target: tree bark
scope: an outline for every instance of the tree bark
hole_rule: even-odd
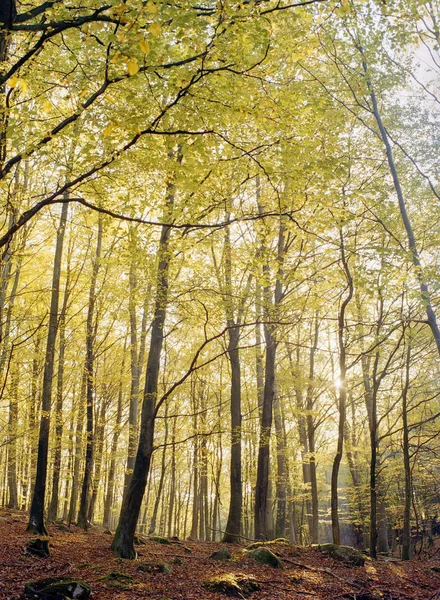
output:
[[[77,526],[88,529],[88,514],[94,455],[94,394],[95,390],[94,379],[95,358],[94,354],[95,334],[95,329],[94,325],[95,313],[97,279],[100,266],[103,230],[102,219],[101,214],[98,221],[98,228],[96,248],[93,264],[86,325],[86,360],[85,364],[86,382],[86,444],[85,463],[81,493],[80,506],[77,521]]]
[[[32,502],[27,530],[31,532],[46,535],[47,531],[44,522],[44,513],[46,486],[51,406],[52,400],[52,385],[54,370],[55,348],[58,326],[58,318],[61,269],[64,238],[68,209],[68,202],[62,205],[61,215],[57,235],[52,282],[51,300],[44,370],[42,396],[42,412],[40,422],[36,474]]]
[[[158,257],[157,283],[154,316],[151,330],[150,351],[148,356],[146,377],[142,410],[139,441],[132,477],[128,488],[124,496],[118,525],[112,545],[112,549],[122,558],[133,558],[137,555],[134,550],[133,541],[142,501],[147,482],[153,449],[156,412],[156,405],[161,352],[163,344],[165,323],[169,289],[168,277],[170,261],[169,238],[171,230],[169,226],[162,226]],[[167,200],[164,217],[165,222],[171,219],[175,196],[175,185],[171,180],[167,186]],[[181,162],[182,156],[179,148],[176,161]],[[174,153],[170,153],[170,158],[175,157]]]
[[[340,464],[342,459],[344,436],[344,429],[346,417],[346,400],[347,396],[346,385],[346,351],[344,335],[345,329],[345,316],[347,307],[353,295],[353,283],[346,255],[343,235],[341,227],[340,232],[340,240],[341,260],[348,287],[348,292],[341,304],[338,316],[338,335],[339,357],[339,400],[338,404],[339,416],[337,448],[336,454],[333,462],[331,478],[331,518],[333,543],[337,545],[341,544],[338,506],[338,479]]]

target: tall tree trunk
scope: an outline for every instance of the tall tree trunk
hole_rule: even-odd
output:
[[[265,374],[262,414],[260,428],[255,497],[255,539],[267,539],[274,536],[270,526],[269,517],[270,506],[269,501],[270,455],[270,440],[272,424],[273,403],[275,390],[276,357],[277,343],[275,336],[276,327],[273,322],[282,297],[282,275],[283,259],[285,248],[285,225],[280,221],[278,237],[277,258],[278,265],[276,276],[274,299],[272,300],[269,283],[265,283],[263,294],[265,319],[264,334],[266,347]],[[270,275],[270,266],[264,262],[263,267],[263,274],[267,282]]]
[[[110,465],[109,469],[106,494],[104,504],[103,526],[106,528],[111,529],[111,520],[112,506],[114,498],[115,477],[116,467],[116,454],[121,430],[123,395],[123,379],[125,367],[125,357],[126,347],[124,342],[124,349],[121,370],[118,394],[118,399],[116,417],[116,421],[114,429],[110,454]]]
[[[69,258],[63,302],[61,310],[59,322],[59,348],[56,397],[55,416],[55,444],[53,464],[52,490],[51,501],[49,505],[47,517],[49,521],[54,521],[57,517],[59,498],[59,488],[61,465],[62,439],[63,429],[63,415],[64,373],[66,334],[66,318],[69,295],[70,279],[70,256]]]
[[[124,485],[124,491],[127,490],[133,470],[136,452],[138,425],[138,414],[140,386],[140,373],[141,365],[139,360],[137,326],[136,303],[136,297],[137,281],[135,269],[135,265],[137,260],[136,251],[135,235],[132,229],[131,234],[131,249],[132,255],[130,264],[129,281],[129,311],[130,333],[131,381],[129,416],[128,426],[129,428],[128,449]]]
[[[8,432],[8,481],[9,497],[8,508],[19,509],[19,505],[17,483],[17,444],[18,422],[18,374],[17,365],[14,365],[9,393],[9,409]]]
[[[314,390],[315,386],[314,381],[315,356],[318,344],[319,326],[318,316],[316,313],[314,325],[313,339],[310,351],[309,368],[309,380],[307,388],[306,400],[307,418],[307,435],[309,450],[309,470],[311,489],[311,507],[312,511],[311,528],[311,540],[313,545],[319,543],[319,506],[316,461],[315,426],[313,415],[314,403]]]
[[[94,454],[94,393],[95,389],[94,380],[95,357],[94,354],[95,332],[94,322],[95,316],[96,292],[97,280],[100,264],[101,257],[103,228],[101,214],[98,221],[98,231],[96,248],[92,271],[86,326],[86,360],[85,364],[86,380],[86,444],[85,463],[81,493],[80,505],[77,522],[78,526],[87,529],[88,527],[88,514],[90,490],[91,486]]]
[[[287,480],[288,476],[286,446],[284,420],[280,404],[280,399],[276,390],[274,397],[274,420],[276,436],[277,473],[276,486],[276,496],[277,504],[276,515],[275,538],[285,537],[287,514]]]
[[[128,488],[124,496],[118,525],[112,545],[112,549],[122,558],[134,558],[136,554],[133,545],[133,541],[149,471],[153,449],[156,408],[160,360],[164,337],[164,332],[169,286],[168,276],[170,261],[169,239],[171,228],[163,225],[159,245],[158,260],[157,283],[154,316],[151,331],[150,349],[148,357],[140,430],[139,443],[131,480]],[[167,201],[164,217],[165,221],[171,220],[175,195],[175,183],[171,180],[167,185]],[[180,147],[176,155],[170,152],[170,158],[176,158],[179,165],[182,158]]]
[[[73,470],[71,493],[68,521],[69,525],[71,524],[76,513],[78,497],[81,459],[83,440],[84,421],[86,409],[86,371],[84,367],[82,378],[80,393],[76,428],[75,435],[75,450]]]
[[[95,510],[98,494],[101,476],[103,454],[104,440],[105,420],[108,401],[106,394],[105,385],[103,385],[103,396],[101,402],[99,418],[96,428],[95,435],[96,442],[95,463],[95,470],[93,479],[92,492],[88,510],[88,522],[93,523]]]
[[[405,481],[405,498],[404,507],[403,530],[402,560],[410,560],[411,556],[411,524],[410,520],[411,514],[412,490],[412,478],[410,460],[409,438],[408,415],[408,395],[410,383],[410,374],[411,352],[410,340],[408,340],[408,344],[406,356],[405,375],[405,381],[402,393],[402,410],[403,432],[403,450]]]
[[[344,272],[347,282],[348,292],[341,304],[338,316],[338,336],[339,358],[339,400],[338,404],[339,416],[337,448],[336,454],[333,462],[331,478],[331,515],[333,543],[337,545],[341,544],[338,505],[338,479],[340,464],[342,459],[344,436],[344,430],[346,418],[346,401],[347,397],[346,382],[346,351],[344,335],[345,331],[345,315],[347,307],[353,295],[353,283],[346,255],[343,235],[341,227],[340,232],[340,240],[341,260]]]
[[[52,385],[54,370],[55,348],[58,326],[58,318],[61,269],[64,237],[68,211],[68,203],[64,202],[62,206],[60,221],[57,232],[57,236],[53,271],[51,299],[48,330],[43,379],[42,400],[42,410],[40,422],[36,474],[28,526],[27,530],[33,533],[48,534],[44,523],[44,512],[47,474],[47,465],[49,442],[50,418],[52,399]]]
[[[160,502],[162,498],[162,495],[166,471],[166,458],[167,452],[168,430],[168,422],[167,418],[168,412],[168,406],[166,406],[164,418],[165,422],[165,429],[164,444],[162,454],[161,468],[159,482],[154,505],[152,517],[148,533],[151,535],[156,532],[157,518],[159,507]]]

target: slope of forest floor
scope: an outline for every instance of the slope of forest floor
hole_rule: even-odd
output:
[[[51,555],[48,559],[34,557],[24,552],[31,535],[25,532],[27,514],[3,509],[0,513],[0,600],[11,600],[19,597],[26,582],[48,577],[64,576],[83,581],[91,586],[93,600],[153,599],[158,600],[219,600],[227,596],[209,591],[203,584],[211,577],[227,573],[251,575],[261,588],[250,595],[251,599],[279,600],[314,599],[398,600],[421,599],[440,600],[440,571],[440,551],[434,557],[405,562],[394,559],[373,561],[367,559],[364,567],[350,567],[322,554],[319,550],[282,544],[271,545],[271,549],[280,557],[284,565],[282,570],[259,564],[252,559],[243,557],[243,547],[231,546],[232,560],[218,561],[209,558],[213,552],[222,548],[224,544],[186,541],[163,544],[151,541],[145,545],[137,546],[139,557],[137,561],[119,560],[109,549],[111,537],[95,527],[86,533],[73,525],[70,531],[63,531],[54,526],[49,526]],[[162,563],[169,565],[169,572],[159,572]]]

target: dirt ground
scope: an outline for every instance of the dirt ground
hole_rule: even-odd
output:
[[[42,578],[64,576],[83,581],[91,587],[93,600],[129,600],[144,599],[167,600],[211,600],[225,598],[223,594],[209,591],[203,584],[211,577],[227,573],[248,575],[258,582],[260,589],[250,595],[251,600],[341,599],[366,600],[440,600],[440,574],[433,567],[440,569],[440,551],[432,558],[417,559],[407,562],[394,559],[366,560],[364,567],[351,567],[322,554],[318,549],[279,544],[269,546],[283,562],[284,569],[277,569],[257,563],[254,559],[243,557],[244,547],[229,545],[232,560],[218,561],[209,558],[212,553],[225,545],[217,543],[175,541],[167,545],[152,541],[136,547],[139,555],[136,561],[118,559],[109,549],[111,536],[96,527],[86,533],[73,525],[69,531],[60,530],[57,526],[49,526],[51,555],[48,559],[35,557],[24,552],[31,535],[25,532],[27,517],[25,513],[0,509],[0,600],[15,600],[22,594],[24,583]],[[163,568],[160,563],[166,563],[169,567]]]

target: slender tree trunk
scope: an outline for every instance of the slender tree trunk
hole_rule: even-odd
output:
[[[315,428],[313,415],[314,403],[314,375],[315,356],[317,348],[319,331],[319,326],[318,315],[315,315],[315,321],[312,345],[310,351],[309,376],[309,382],[307,388],[306,400],[307,416],[307,435],[309,450],[309,469],[311,489],[311,506],[312,510],[311,529],[311,540],[313,545],[319,543],[319,508],[318,489],[316,465]]]
[[[162,458],[160,474],[159,483],[154,504],[153,513],[148,533],[152,534],[156,532],[157,520],[158,512],[163,490],[167,464],[166,461],[167,450],[168,432],[168,422],[167,418],[168,408],[166,405],[165,410],[165,427],[164,446],[162,452]]]
[[[135,264],[137,260],[136,251],[136,244],[132,243],[131,251],[132,255],[130,266],[129,279],[129,311],[130,333],[131,380],[131,384],[129,414],[129,420],[128,424],[129,428],[128,451],[124,484],[124,491],[127,490],[133,470],[136,454],[138,422],[138,412],[140,388],[140,370],[141,366],[139,360],[137,328],[136,301],[136,296],[137,282],[135,270]],[[135,237],[133,231],[131,232],[132,242]]]
[[[437,321],[435,312],[432,306],[430,293],[423,270],[415,236],[407,210],[405,200],[387,131],[383,123],[379,109],[375,92],[370,78],[367,64],[362,47],[357,46],[362,55],[363,67],[370,95],[374,115],[385,150],[389,168],[393,181],[394,187],[398,200],[399,209],[404,226],[406,231],[409,249],[419,285],[421,299],[426,311],[427,321],[432,333],[439,355],[440,353],[440,332]]]
[[[124,343],[124,349],[118,394],[118,398],[115,427],[113,433],[110,462],[106,494],[104,504],[103,526],[106,528],[111,529],[111,520],[112,506],[114,498],[115,477],[116,467],[116,455],[121,429],[123,398],[123,379],[125,367],[125,352],[126,348]]]
[[[50,418],[52,398],[52,385],[54,370],[55,348],[58,326],[58,316],[61,269],[64,237],[68,210],[68,202],[62,204],[61,215],[57,235],[52,282],[51,300],[43,379],[42,402],[42,411],[40,423],[36,475],[28,526],[27,530],[33,533],[48,534],[44,522],[44,512],[47,474],[47,465],[49,442]]]
[[[341,259],[348,287],[348,292],[341,304],[338,316],[338,335],[339,357],[339,400],[338,404],[339,416],[337,450],[333,463],[331,478],[331,514],[333,543],[337,545],[341,544],[338,506],[338,479],[340,464],[342,459],[344,435],[344,429],[346,418],[346,400],[347,396],[346,385],[346,352],[344,336],[345,328],[345,317],[346,309],[353,295],[353,282],[347,260],[346,256],[342,229],[340,229],[340,241]]]
[[[55,444],[53,466],[52,489],[51,501],[49,505],[47,517],[49,521],[54,521],[57,517],[59,498],[59,488],[61,465],[62,439],[63,429],[63,416],[64,374],[65,352],[66,338],[65,334],[66,328],[66,317],[69,294],[70,278],[69,260],[63,302],[60,315],[59,324],[59,348],[56,397],[55,418]]]
[[[277,460],[276,498],[277,502],[275,536],[276,538],[285,537],[287,514],[287,466],[286,443],[284,429],[284,420],[280,404],[280,400],[277,392],[275,392],[274,399],[274,420],[277,444],[276,448]]]
[[[409,341],[406,356],[405,381],[402,393],[402,410],[403,432],[403,450],[405,481],[405,498],[404,507],[403,530],[402,560],[410,560],[411,556],[411,524],[410,520],[411,514],[412,488],[412,480],[410,460],[409,439],[408,414],[408,396],[410,381],[410,370],[411,348]]]
[[[9,497],[8,508],[15,509],[19,509],[19,505],[17,483],[17,444],[18,422],[18,372],[17,367],[15,364],[11,379],[11,384],[9,392],[9,409],[8,432],[8,481]]]
[[[254,512],[255,516],[255,539],[267,539],[273,537],[273,533],[269,519],[270,503],[269,489],[270,467],[270,440],[272,424],[273,403],[275,390],[276,357],[277,343],[275,336],[275,327],[272,323],[282,298],[282,275],[283,257],[285,249],[285,241],[284,237],[285,227],[280,220],[278,240],[277,258],[278,264],[276,278],[274,299],[272,302],[269,284],[265,284],[263,293],[265,306],[264,307],[265,317],[264,334],[266,346],[265,377],[262,414],[260,426],[260,430]],[[263,274],[267,280],[270,274],[269,265],[263,264]]]
[[[156,297],[154,314],[151,332],[150,351],[148,356],[147,369],[142,410],[139,443],[132,477],[128,488],[124,496],[117,530],[111,548],[122,558],[134,558],[136,554],[133,545],[134,536],[144,493],[147,482],[153,449],[157,394],[161,352],[163,344],[169,285],[168,276],[170,260],[169,240],[170,228],[163,225],[159,245]],[[167,186],[167,204],[164,217],[166,221],[171,218],[175,195],[175,186],[173,182],[169,182]],[[179,148],[176,161],[180,164],[182,158]],[[170,153],[171,159],[175,153]]]
[[[86,361],[85,365],[86,377],[86,444],[85,463],[81,493],[80,506],[78,514],[77,525],[85,529],[88,529],[88,514],[90,490],[91,486],[94,455],[94,393],[95,389],[94,380],[95,357],[94,354],[95,332],[94,322],[95,316],[96,293],[97,279],[100,265],[102,246],[103,225],[101,215],[98,222],[97,242],[93,266],[89,297],[88,309],[86,325]]]
[[[68,521],[69,525],[71,524],[76,513],[79,488],[79,483],[81,459],[83,442],[83,437],[84,421],[86,406],[86,401],[85,397],[86,393],[86,371],[84,367],[82,378],[76,427],[75,436],[75,453],[73,471],[71,494]]]
[[[106,397],[106,391],[104,386],[100,409],[99,420],[96,427],[95,437],[96,441],[95,466],[95,470],[93,479],[92,492],[88,510],[88,522],[93,523],[95,510],[100,484],[102,466],[104,442],[104,435],[106,411],[108,400]]]

